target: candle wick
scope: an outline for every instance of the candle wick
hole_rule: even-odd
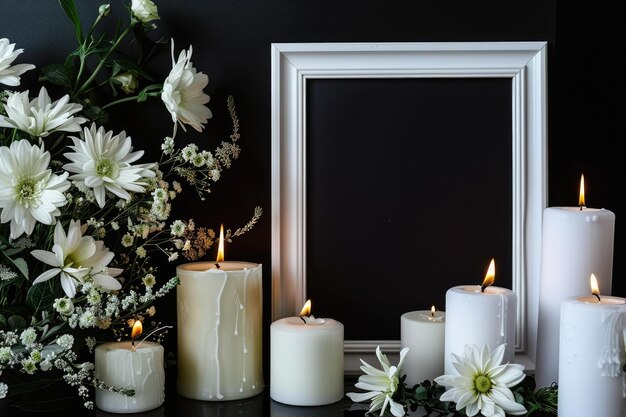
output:
[[[304,317],[302,316],[300,316],[301,320],[305,323],[303,324],[306,324],[306,321]]]
[[[584,210],[583,209],[583,205],[580,205],[580,211]]]
[[[481,286],[481,293],[484,293],[485,289],[489,286],[484,284],[482,285]]]
[[[594,293],[593,295],[597,298],[599,303],[601,303],[601,300],[600,295]]]
[[[219,263],[216,262],[215,265],[217,269],[220,269],[221,268],[219,264]]]

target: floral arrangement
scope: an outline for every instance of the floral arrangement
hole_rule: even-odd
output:
[[[160,256],[172,262],[181,256],[194,260],[204,255],[216,239],[214,230],[196,225],[193,219],[171,219],[171,203],[182,192],[184,184],[194,189],[202,200],[239,155],[239,124],[232,96],[226,101],[233,127],[229,138],[210,152],[190,143],[182,148],[176,145],[177,126],[186,131],[186,125],[200,132],[212,115],[205,90],[209,77],[196,69],[191,61],[192,48],[180,51],[177,58],[172,40],[172,69],[162,83],[155,82],[146,67],[146,57],[166,42],[149,38],[159,17],[157,6],[150,0],[133,0],[127,4],[119,3],[120,15],[114,35],[101,30],[100,22],[110,17],[112,4],[100,5],[96,19],[85,32],[73,0],[58,0],[73,26],[78,47],[62,62],[41,67],[39,81],[43,83],[38,92],[18,91],[22,75],[36,66],[17,62],[23,52],[6,38],[0,38],[0,398],[13,397],[63,381],[82,397],[86,408],[93,407],[89,390],[94,386],[130,395],[134,394],[96,380],[90,353],[97,343],[127,336],[129,324],[137,320],[145,321],[146,330],[157,328],[154,302],[175,288],[178,278],[161,279],[152,258]],[[173,122],[172,133],[163,138],[160,161],[139,162],[145,152],[134,149],[130,134],[105,129],[111,108],[121,103],[141,103],[151,98],[161,99]],[[258,207],[245,227],[225,233],[227,241],[250,230],[262,213]]]
[[[366,391],[362,393],[348,393],[347,396],[356,403],[370,401],[368,413],[378,412],[380,416],[403,417],[410,408],[413,412],[422,406],[428,416],[465,416],[504,417],[508,415],[519,415],[543,417],[557,417],[557,396],[558,388],[554,386],[535,390],[534,377],[524,375],[522,364],[502,364],[505,347],[504,343],[493,350],[484,345],[481,350],[475,346],[466,346],[464,355],[453,355],[452,364],[459,374],[438,376],[433,382],[427,381],[409,388],[405,383],[406,376],[402,372],[402,367],[409,348],[404,348],[400,353],[400,359],[397,366],[393,366],[378,347],[375,353],[383,369],[377,369],[362,360],[361,370],[366,374],[359,377],[356,387]]]

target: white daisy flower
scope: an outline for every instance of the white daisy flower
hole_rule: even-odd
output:
[[[503,358],[506,344],[502,344],[492,351],[486,344],[480,352],[477,346],[465,345],[465,356],[452,355],[452,363],[459,375],[444,375],[436,378],[435,382],[445,387],[446,391],[439,399],[444,402],[451,401],[456,403],[457,410],[465,409],[466,414],[471,417],[476,415],[480,412],[484,417],[505,417],[505,414],[524,415],[527,411],[524,406],[516,402],[510,388],[520,383],[526,377],[523,372],[524,366],[517,364],[501,364]]]
[[[10,86],[19,86],[20,82],[20,76],[27,71],[35,68],[35,66],[31,64],[19,64],[11,66],[12,62],[23,52],[23,49],[14,50],[15,44],[11,44],[7,38],[0,38],[0,84],[4,84]]]
[[[208,84],[208,76],[196,70],[190,60],[192,55],[192,47],[190,46],[188,51],[182,50],[177,60],[174,59],[174,44],[172,41],[172,55],[173,67],[164,82],[161,98],[172,117],[174,123],[180,122],[181,127],[185,130],[184,124],[188,124],[198,131],[202,131],[207,120],[212,117],[212,111],[204,105],[209,102],[210,98],[203,90]]]
[[[64,206],[67,201],[63,193],[69,188],[70,184],[67,180],[67,172],[60,175],[53,174],[49,168],[50,154],[41,147],[31,144],[25,139],[11,143],[10,147],[0,146],[0,223],[11,222],[10,239],[16,239],[24,233],[31,234],[37,221],[47,225],[53,224],[56,216],[60,214],[59,207]]]
[[[29,91],[19,92],[9,92],[5,108],[7,116],[0,116],[0,127],[14,128],[25,132],[34,137],[45,137],[54,131],[76,132],[80,131],[80,124],[85,123],[88,119],[72,116],[82,110],[82,105],[69,102],[69,95],[65,95],[59,100],[52,102],[44,86],[42,87],[37,98],[29,102]]]
[[[103,241],[96,241],[92,236],[84,236],[80,221],[71,221],[67,235],[60,222],[56,225],[54,233],[54,244],[51,251],[35,250],[30,253],[42,263],[55,267],[44,272],[34,280],[33,284],[44,282],[60,274],[61,285],[68,298],[75,298],[77,286],[83,284],[88,275],[91,275],[94,285],[110,291],[119,290],[122,286],[114,277],[120,274],[123,270],[116,268],[106,268],[115,255],[104,246]]]
[[[400,353],[400,359],[397,366],[392,366],[386,356],[381,351],[379,346],[376,350],[376,355],[383,369],[381,370],[373,367],[361,359],[362,364],[361,369],[365,374],[360,377],[355,387],[370,392],[360,393],[349,393],[345,394],[354,402],[359,402],[371,400],[369,414],[380,409],[380,416],[383,416],[388,406],[392,414],[397,417],[402,417],[406,414],[403,405],[393,400],[393,396],[397,391],[404,361],[409,349],[405,347]]]
[[[85,185],[93,190],[97,204],[102,208],[105,204],[106,191],[110,191],[116,196],[127,201],[131,198],[129,192],[145,192],[145,183],[143,179],[156,176],[151,169],[152,164],[130,165],[143,155],[143,151],[132,152],[131,138],[126,136],[124,131],[114,136],[112,131],[106,131],[102,126],[96,130],[96,125],[92,124],[90,129],[85,127],[82,133],[82,138],[71,137],[75,145],[69,147],[76,152],[63,154],[72,162],[63,166],[63,169],[75,174],[70,177],[79,187]]]

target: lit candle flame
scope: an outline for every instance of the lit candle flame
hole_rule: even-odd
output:
[[[301,317],[306,316],[310,316],[311,314],[311,301],[309,298],[304,305],[299,315]]]
[[[579,197],[579,206],[581,210],[585,205],[585,193],[584,180],[584,176],[585,175],[581,174],[580,186]]]
[[[431,308],[431,317],[435,317],[435,314],[436,310],[434,304]]]
[[[485,292],[483,291],[489,286],[493,284],[495,280],[495,260],[492,258],[485,277],[481,286],[481,292]]]
[[[601,301],[599,288],[596,276],[592,273],[590,277],[590,281],[591,291],[593,295],[597,298],[599,302]]]
[[[135,344],[135,340],[138,336],[142,334],[143,329],[142,322],[139,320],[135,320],[134,324],[133,325],[131,333],[132,343],[133,349]]]
[[[217,262],[223,262],[224,260],[224,231],[223,224],[221,224],[220,228],[220,232],[218,250],[216,261]]]

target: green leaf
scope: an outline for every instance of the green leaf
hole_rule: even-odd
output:
[[[83,44],[83,33],[81,24],[74,0],[58,0],[61,6],[73,24],[77,39],[79,44]]]
[[[13,262],[15,266],[24,277],[24,278],[28,279],[29,275],[28,266],[26,261],[22,258],[18,258],[13,260]]]
[[[27,326],[27,322],[23,317],[16,315],[12,315],[7,321],[7,323],[10,329],[13,330],[25,329],[28,325]]]
[[[26,298],[26,305],[33,310],[37,311],[38,310],[45,309],[53,305],[54,301],[56,297],[50,288],[49,284],[45,282],[43,283],[35,284],[29,289]]]
[[[52,83],[56,85],[62,86],[67,88],[71,88],[75,77],[75,70],[73,66],[66,64],[50,64],[52,65],[45,66],[42,71],[47,80]]]
[[[101,107],[93,105],[94,106],[89,106],[84,108],[83,115],[93,122],[101,125],[106,124],[109,118],[109,113],[101,108]]]
[[[7,326],[7,320],[5,316],[1,314],[0,315],[0,329],[5,329]]]

